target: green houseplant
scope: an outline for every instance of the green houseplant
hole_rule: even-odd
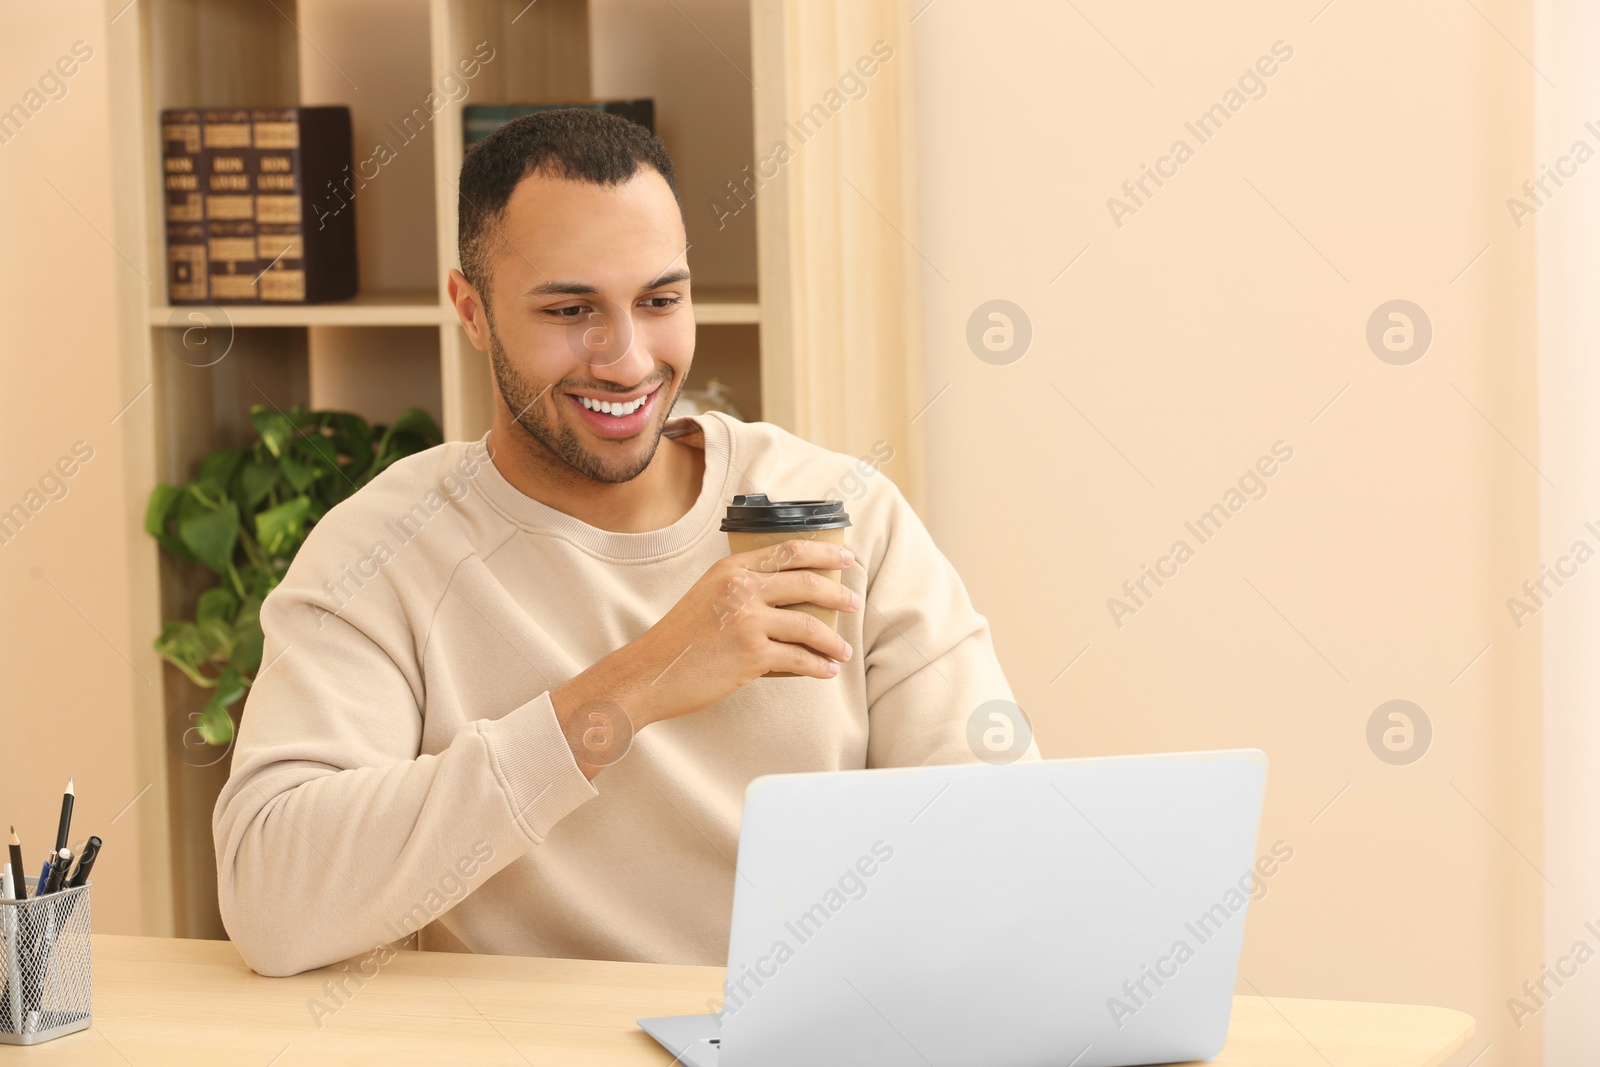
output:
[[[263,641],[259,612],[263,599],[280,582],[312,526],[330,510],[399,459],[441,443],[442,435],[433,418],[420,408],[409,408],[389,426],[371,425],[355,414],[255,405],[250,418],[260,438],[250,447],[217,449],[203,458],[196,478],[182,486],[160,484],[150,493],[145,528],[171,556],[213,571],[220,583],[199,595],[193,618],[165,622],[153,645],[162,656],[210,694],[196,724],[200,737],[210,745],[225,745],[233,739],[234,722],[229,709],[243,697],[261,665]]]

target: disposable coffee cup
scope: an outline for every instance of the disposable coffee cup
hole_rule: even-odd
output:
[[[720,527],[727,535],[731,555],[777,545],[790,540],[814,540],[844,545],[844,531],[852,525],[841,501],[808,500],[771,502],[765,494],[743,494],[735,496]],[[837,632],[839,612],[810,603],[783,606],[812,615]],[[839,582],[843,572],[839,570],[816,570],[825,577]],[[789,672],[769,672],[762,677],[797,677]]]

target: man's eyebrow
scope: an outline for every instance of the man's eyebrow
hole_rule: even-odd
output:
[[[679,269],[662,274],[644,288],[653,289],[683,281],[688,281],[691,277],[690,271],[686,268]]]
[[[600,290],[591,284],[583,282],[568,282],[547,280],[525,291],[525,296],[534,297],[555,295],[578,296],[594,296],[599,294]],[[680,269],[662,274],[641,289],[642,291],[690,280],[690,271],[686,269]]]
[[[564,282],[547,280],[526,290],[525,296],[538,296],[559,295],[586,296],[598,295],[599,290],[591,284],[580,282]]]

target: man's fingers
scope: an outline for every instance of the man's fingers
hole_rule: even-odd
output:
[[[807,612],[798,610],[778,609],[763,615],[764,630],[771,640],[805,647],[818,655],[837,661],[847,661],[853,654],[853,649],[834,629]]]
[[[775,607],[806,603],[826,609],[838,611],[856,611],[856,595],[839,581],[812,570],[783,572],[770,578],[762,591],[762,600]]]
[[[853,559],[853,553],[841,546],[828,541],[803,539],[790,540],[730,557],[747,569],[766,575],[792,569],[843,570]]]
[[[829,678],[837,675],[839,669],[837,663],[800,646],[779,643],[773,646],[781,651],[773,669],[785,671],[792,674],[810,677]]]

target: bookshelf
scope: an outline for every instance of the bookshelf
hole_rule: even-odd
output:
[[[453,311],[428,290],[361,293],[349,300],[325,304],[297,305],[239,305],[204,308],[209,312],[221,312],[235,327],[276,326],[439,326],[455,320]],[[154,305],[152,309],[152,318],[164,321],[196,309],[193,305]]]
[[[202,308],[208,311],[224,313],[234,327],[276,326],[444,326],[458,321],[454,309],[427,290],[365,292],[350,300],[314,305],[240,305]],[[698,325],[760,324],[760,307],[755,288],[697,287],[694,294],[694,312]],[[151,307],[152,318],[163,321],[196,309],[196,305],[157,305]]]
[[[175,741],[200,693],[150,650],[161,621],[188,611],[205,582],[162,559],[141,524],[151,486],[189,479],[205,452],[250,439],[249,407],[258,403],[346,409],[383,422],[411,403],[433,411],[449,439],[475,439],[488,428],[494,407],[487,358],[469,344],[444,293],[445,273],[456,264],[456,196],[464,103],[648,96],[656,100],[657,132],[674,156],[687,215],[698,339],[691,388],[715,377],[731,387],[747,418],[766,419],[831,449],[864,456],[880,438],[895,444],[894,479],[920,505],[922,452],[912,418],[922,407],[919,260],[915,247],[913,68],[910,0],[257,0],[106,0],[117,168],[115,243],[140,270],[119,280],[122,386],[133,402],[119,422],[126,446],[131,647],[154,685],[132,687],[141,773],[156,786],[139,806],[145,933],[224,937],[216,909],[210,814],[230,760],[207,763]],[[174,306],[167,303],[158,115],[162,108],[344,104],[351,107],[356,157],[394,132],[430,91],[444,102],[419,135],[402,142],[355,199],[362,290],[347,302],[294,306]],[[892,42],[895,59],[752,195],[749,207],[722,221],[714,207],[779,140],[880,40]],[[226,358],[203,368],[181,358],[180,331],[206,321],[229,345]],[[482,41],[495,50],[477,76],[451,87],[444,77]]]

